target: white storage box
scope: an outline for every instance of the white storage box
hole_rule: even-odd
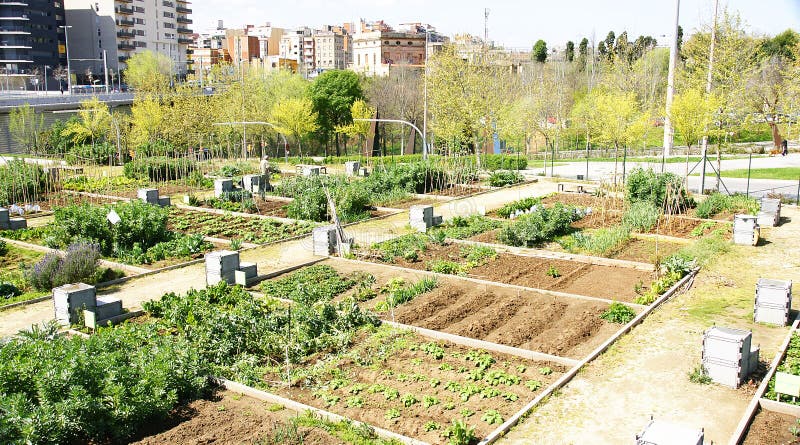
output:
[[[680,425],[659,421],[651,420],[641,433],[636,436],[636,445],[703,445],[704,439],[704,433],[703,429],[695,429]]]

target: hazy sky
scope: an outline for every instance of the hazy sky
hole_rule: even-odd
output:
[[[356,22],[360,18],[371,20],[383,20],[392,25],[409,22],[421,22],[430,24],[446,35],[465,32],[480,36],[484,34],[484,8],[489,7],[489,39],[507,47],[528,48],[540,37],[551,46],[562,46],[568,40],[575,40],[595,34],[597,40],[603,39],[610,29],[618,34],[626,29],[631,39],[641,34],[651,35],[660,41],[666,40],[661,36],[671,34],[675,5],[675,0],[534,0],[522,1],[500,0],[340,0],[336,1],[306,0],[273,1],[261,0],[192,0],[194,31],[203,31],[215,26],[218,19],[224,20],[226,28],[248,24],[261,24],[268,21],[274,26],[288,28],[304,25],[316,27],[326,24],[340,24],[344,22]],[[729,9],[739,11],[753,32],[775,34],[789,28],[800,29],[800,0],[720,0],[721,8],[727,5]],[[713,0],[682,0],[680,23],[688,34],[702,23],[711,22]]]

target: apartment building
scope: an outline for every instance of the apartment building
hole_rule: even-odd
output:
[[[44,74],[45,66],[52,68],[66,64],[65,39],[64,29],[65,21],[63,3],[59,0],[0,0],[0,69],[4,75],[17,75],[26,76],[36,71]]]
[[[447,42],[447,38],[436,33],[434,28],[416,23],[403,25],[404,29],[394,30],[381,21],[374,25],[366,26],[362,19],[361,32],[355,34],[352,41],[353,55],[351,67],[354,71],[370,75],[387,75],[392,66],[402,65],[423,68],[427,52],[432,52],[438,47]]]
[[[135,53],[148,50],[166,55],[172,59],[176,74],[185,75],[188,70],[187,50],[189,45],[193,44],[189,0],[64,0],[65,4],[67,24],[73,26],[69,30],[70,60],[80,59],[73,68],[74,72],[80,74],[90,70],[100,74],[103,70],[103,57],[109,70],[114,69],[118,72],[125,69],[125,62]]]
[[[346,69],[349,63],[347,50],[346,49],[349,45],[350,39],[349,35],[336,32],[332,31],[318,31],[313,35],[314,51],[314,66],[317,72],[321,72],[334,69]]]

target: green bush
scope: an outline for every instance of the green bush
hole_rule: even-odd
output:
[[[657,173],[650,169],[636,168],[628,176],[626,182],[626,198],[630,203],[641,202],[648,202],[657,208],[667,210],[667,209],[682,210],[693,206],[693,202],[688,196],[685,189],[682,184],[682,179],[676,175],[671,173]],[[670,202],[667,202],[667,188],[671,189],[670,198]]]
[[[8,252],[8,244],[4,241],[0,240],[0,256],[3,256],[7,254]]]
[[[644,201],[639,201],[637,202],[633,202],[630,207],[623,216],[623,224],[632,230],[636,231],[647,232],[657,225],[660,215],[659,209],[650,202]]]
[[[45,242],[52,247],[62,248],[76,241],[84,240],[97,244],[103,254],[108,255],[132,249],[136,246],[145,250],[163,241],[169,241],[172,234],[167,229],[169,210],[134,200],[134,201],[103,206],[94,206],[88,203],[71,205],[54,209],[54,223]],[[121,221],[113,226],[107,219],[107,216],[112,208],[119,216]]]
[[[496,171],[491,174],[489,178],[489,185],[495,187],[502,187],[519,183],[524,181],[524,177],[517,172],[513,171]]]
[[[464,239],[502,227],[504,224],[499,221],[479,215],[473,215],[466,217],[457,216],[442,225],[437,227],[433,230],[432,235],[443,234],[445,238],[460,239]]]
[[[613,323],[625,324],[631,321],[637,314],[630,307],[618,302],[613,302],[606,311],[601,314],[600,318]]]
[[[136,159],[125,164],[123,169],[125,177],[132,179],[140,179],[156,181],[166,181],[184,178],[189,176],[197,167],[196,161],[186,158],[173,158],[161,156],[159,157],[149,157]]]
[[[456,262],[448,260],[432,260],[427,265],[427,270],[437,273],[446,274],[457,275],[461,275],[465,273],[464,267],[460,264]]]
[[[100,331],[88,338],[55,335],[56,326],[41,329],[37,327],[0,345],[0,442],[11,444],[98,443],[125,442],[143,427],[164,421],[174,408],[205,393],[209,386],[207,377],[209,370],[202,360],[197,348],[183,336],[165,335],[154,325],[127,324],[121,327]]]
[[[46,179],[46,175],[41,167],[35,164],[30,164],[18,159],[9,160],[7,164],[0,166],[0,206],[6,206],[20,202],[34,202],[39,200],[48,189],[48,184]]]
[[[760,203],[755,199],[742,194],[726,195],[718,193],[713,193],[697,205],[695,212],[696,216],[700,218],[710,218],[719,213],[724,212],[741,213],[753,215],[757,215],[760,209]]]
[[[561,241],[562,247],[569,251],[583,251],[592,254],[606,257],[617,251],[630,237],[630,229],[623,225],[610,228],[602,228],[597,230],[590,234],[580,232],[572,234],[567,240]]]
[[[355,274],[348,276],[340,275],[333,267],[326,265],[314,265],[302,269],[278,280],[266,281],[261,284],[261,290],[268,296],[285,299],[290,299],[305,304],[313,304],[320,301],[329,301],[338,295],[354,287],[362,281],[370,279],[368,275]]]
[[[62,179],[62,188],[66,190],[94,193],[106,193],[110,190],[112,195],[115,192],[123,190],[132,190],[146,185],[143,181],[132,179],[122,176],[100,177],[95,177],[77,176],[77,177]]]
[[[499,217],[506,218],[510,218],[512,214],[518,211],[526,211],[530,210],[533,206],[541,204],[541,198],[537,197],[528,197],[506,204],[496,211]]]
[[[394,262],[396,258],[401,257],[413,261],[410,257],[416,257],[417,252],[425,251],[428,239],[426,236],[419,234],[408,234],[396,238],[379,243],[374,244],[372,247],[373,250],[377,250],[382,261],[387,262]]]
[[[481,164],[482,168],[489,171],[500,170],[523,170],[527,168],[528,162],[527,158],[523,155],[488,154],[490,155],[481,155]]]
[[[521,216],[514,222],[502,228],[498,235],[498,240],[504,244],[520,247],[531,247],[550,240],[559,235],[563,235],[571,230],[570,224],[581,217],[574,207],[565,206],[559,203],[552,207],[548,208],[543,207],[533,212]]]
[[[117,154],[117,148],[115,144],[107,141],[102,142],[98,142],[93,145],[91,143],[73,146],[65,154],[64,159],[70,164],[79,165],[88,163],[98,165],[110,165],[114,164]]]
[[[54,288],[65,284],[81,282],[93,284],[97,274],[100,257],[99,248],[95,245],[83,242],[79,242],[69,245],[63,257],[53,252],[48,254],[26,271],[27,279],[35,289],[42,291],[48,291]]]

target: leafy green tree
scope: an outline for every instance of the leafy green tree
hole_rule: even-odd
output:
[[[336,155],[340,155],[339,134],[335,132],[335,128],[352,122],[350,107],[356,100],[363,99],[363,93],[357,73],[346,70],[332,70],[325,72],[316,78],[310,87],[309,92],[314,111],[318,116],[318,127],[325,138],[329,139],[332,133],[335,138]]]
[[[674,129],[687,147],[686,177],[688,177],[688,160],[692,145],[699,142],[703,138],[711,135],[715,128],[714,123],[716,114],[719,108],[719,99],[713,94],[707,95],[696,89],[689,89],[675,96],[670,112],[670,118]]]
[[[532,54],[533,59],[537,62],[542,63],[546,62],[547,56],[547,49],[546,42],[540,39],[536,41],[533,47]]]
[[[125,80],[137,93],[148,94],[158,94],[163,93],[169,90],[174,68],[172,60],[167,55],[150,51],[145,51],[133,54],[126,62]]]
[[[336,127],[337,132],[346,134],[351,137],[358,137],[363,147],[363,152],[366,156],[367,154],[366,138],[369,133],[370,127],[370,123],[365,121],[357,121],[354,119],[369,119],[373,117],[376,111],[363,100],[360,99],[355,101],[351,107],[351,115],[354,120],[349,124]]]
[[[565,60],[568,62],[573,62],[575,54],[575,45],[573,41],[569,41],[566,43],[565,54]]]
[[[310,99],[306,98],[287,98],[278,101],[272,108],[272,119],[279,127],[279,131],[290,135],[294,138],[298,145],[298,152],[302,157],[302,139],[311,133],[317,130],[318,115],[313,109],[313,105]]]
[[[586,66],[587,61],[589,56],[589,50],[588,48],[589,42],[587,38],[583,38],[580,42],[578,48],[578,59],[579,69],[583,70]]]
[[[27,151],[36,151],[39,147],[39,143],[40,133],[43,131],[44,125],[43,115],[36,113],[34,109],[27,102],[23,105],[13,108],[9,117],[9,130],[13,140]]]
[[[111,126],[111,117],[108,106],[95,97],[82,102],[80,109],[77,114],[78,119],[70,120],[64,130],[62,130],[62,136],[70,138],[75,145],[80,145],[84,144],[89,140],[94,147],[95,142],[109,134]]]
[[[795,61],[795,51],[800,41],[800,34],[791,29],[788,29],[780,34],[779,34],[772,38],[768,38],[763,41],[760,48],[760,52],[767,57],[778,56],[782,57],[791,61]]]

